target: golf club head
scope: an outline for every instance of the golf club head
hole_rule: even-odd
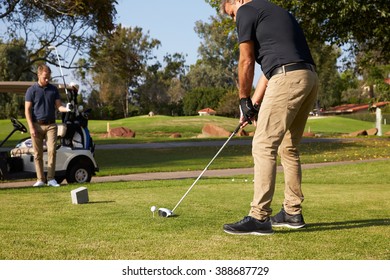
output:
[[[167,218],[168,217],[173,216],[173,212],[170,210],[166,208],[159,208],[158,210],[158,214],[159,216]]]

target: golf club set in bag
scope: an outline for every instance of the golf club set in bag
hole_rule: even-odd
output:
[[[80,143],[86,142],[84,146],[87,148],[91,149],[92,153],[94,152],[94,146],[91,138],[89,134],[88,125],[88,119],[92,109],[84,109],[83,106],[77,106],[78,85],[72,82],[69,84],[66,83],[62,68],[60,57],[56,47],[54,46],[48,46],[47,49],[55,52],[59,67],[67,100],[66,106],[69,110],[69,112],[62,114],[62,122],[66,124],[67,128],[66,134],[63,140],[64,144],[69,145],[75,143],[81,145]],[[77,133],[81,136],[78,138],[86,138],[84,139],[76,139],[77,134],[74,133]],[[67,89],[69,85],[73,89],[71,90]],[[69,139],[74,140],[71,144]],[[81,137],[85,135],[86,133],[85,137]]]
[[[167,208],[159,208],[158,211],[158,215],[165,218],[175,216],[174,212],[180,204],[199,180],[207,170],[208,168],[228,143],[240,129],[242,124],[240,123],[232,133],[226,141],[207,165],[197,178],[178,202],[172,210],[171,210]],[[155,206],[151,206],[151,211],[154,213],[157,209]]]

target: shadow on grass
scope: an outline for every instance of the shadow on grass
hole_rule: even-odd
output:
[[[278,230],[278,233],[304,232],[309,232],[330,231],[341,230],[358,228],[362,228],[380,226],[390,226],[390,219],[372,219],[368,220],[363,220],[343,221],[339,222],[319,223],[311,223],[306,225],[306,227],[298,230],[294,229],[288,229]]]

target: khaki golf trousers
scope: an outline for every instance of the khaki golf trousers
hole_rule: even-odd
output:
[[[31,138],[32,140],[34,151],[34,161],[38,180],[45,182],[44,168],[43,161],[43,140],[46,139],[47,155],[47,181],[54,179],[55,172],[56,154],[57,128],[56,122],[52,124],[46,125],[41,125],[35,122],[34,121],[33,125],[37,135]]]
[[[302,137],[309,113],[312,109],[317,98],[318,84],[318,77],[316,73],[310,70],[297,70],[280,74],[274,75],[269,81],[258,116],[257,126],[253,140],[252,152],[254,160],[254,194],[249,215],[255,218],[262,220],[268,217],[272,214],[271,204],[275,190],[275,184],[277,161],[277,156],[279,153],[284,172],[285,184],[283,207],[288,214],[297,214],[301,213],[301,204],[304,200],[304,196],[301,189],[301,182],[302,176],[299,152],[297,147]]]

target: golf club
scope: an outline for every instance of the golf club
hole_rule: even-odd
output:
[[[164,217],[169,217],[174,215],[174,212],[180,204],[188,194],[195,185],[200,178],[201,178],[208,168],[223,149],[231,139],[240,129],[242,124],[240,123],[232,133],[213,158],[211,160],[208,164],[200,174],[189,188],[187,191],[178,202],[175,207],[171,210],[167,208],[159,208],[158,211],[159,216]]]
[[[60,71],[63,81],[65,92],[69,103],[69,95],[67,89],[65,78],[63,74],[60,58],[56,47],[54,46],[48,46],[47,49],[50,50],[55,50],[55,51],[57,58],[60,70]]]

